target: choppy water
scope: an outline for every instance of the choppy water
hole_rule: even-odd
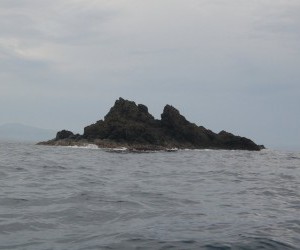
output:
[[[183,151],[168,153],[112,153],[97,149],[89,149],[37,146],[29,144],[0,143],[0,249],[28,249],[32,250],[61,249],[184,249],[300,249],[300,153],[292,153],[267,150],[259,152],[235,151]]]

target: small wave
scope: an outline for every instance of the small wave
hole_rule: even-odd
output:
[[[15,170],[20,171],[26,170],[22,167],[16,167]]]
[[[204,249],[209,250],[226,250],[237,249],[254,250],[258,249],[275,250],[296,250],[297,248],[289,244],[274,240],[265,238],[261,238],[259,239],[252,239],[254,240],[247,242],[249,243],[238,243],[224,244],[220,244],[216,243],[216,244],[212,243],[210,244],[204,245]]]
[[[66,167],[59,165],[43,165],[42,167],[43,169],[56,170],[63,170],[68,169]]]
[[[208,244],[204,246],[204,249],[209,250],[229,250],[233,249],[231,247],[227,245],[213,244]]]
[[[292,156],[287,157],[288,160],[300,160],[300,157]]]
[[[40,245],[43,243],[39,241],[34,242],[36,241],[31,241],[30,243],[26,243],[14,244],[10,244],[2,245],[1,243],[0,248],[1,249],[29,249],[26,247],[37,246],[35,245]]]
[[[27,203],[29,202],[29,200],[24,198],[0,198],[0,201],[1,207],[9,207],[22,206]],[[3,213],[0,213],[0,217],[2,214]]]

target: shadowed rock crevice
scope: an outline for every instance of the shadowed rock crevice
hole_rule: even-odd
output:
[[[177,109],[170,105],[165,106],[161,115],[161,120],[157,120],[148,112],[148,108],[144,105],[119,98],[115,103],[103,120],[101,120],[84,128],[84,135],[74,135],[72,132],[64,130],[58,132],[56,138],[47,142],[39,143],[50,145],[75,145],[83,143],[94,143],[101,147],[118,147],[123,146],[136,149],[153,149],[182,148],[201,149],[205,148],[218,149],[260,150],[264,146],[259,146],[249,139],[244,137],[236,136],[230,133],[223,131],[217,134],[203,127],[187,121],[185,117],[181,115]]]

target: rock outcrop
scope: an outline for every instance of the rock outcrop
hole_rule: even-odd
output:
[[[73,133],[73,132],[66,130],[61,130],[63,131],[59,131],[56,136],[55,140],[61,140],[65,139],[70,138],[75,135]]]
[[[181,115],[177,109],[170,105],[165,106],[160,120],[155,119],[148,111],[147,106],[140,104],[136,105],[135,102],[126,100],[119,98],[115,103],[103,120],[101,120],[84,128],[84,135],[74,135],[72,132],[65,130],[58,132],[56,138],[47,142],[39,143],[50,145],[77,145],[83,143],[92,143],[96,144],[100,147],[125,147],[139,150],[156,149],[154,150],[173,148],[181,148],[202,149],[206,148],[215,149],[248,150],[259,150],[263,148],[247,138],[233,135],[233,134],[223,131],[217,134],[203,127],[187,121],[185,117]]]

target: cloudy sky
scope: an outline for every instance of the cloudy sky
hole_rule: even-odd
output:
[[[51,129],[68,129],[81,132],[84,126],[102,118],[119,96],[147,105],[150,111],[158,119],[165,104],[172,104],[189,120],[218,132],[224,129],[230,132],[251,138],[255,141],[268,147],[300,148],[300,0],[121,0],[0,0],[0,123],[15,122]]]

